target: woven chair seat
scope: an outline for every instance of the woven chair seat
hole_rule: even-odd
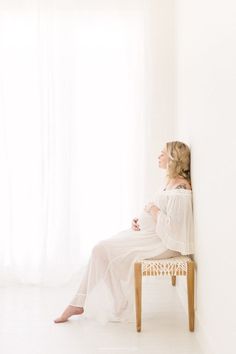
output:
[[[186,275],[187,273],[187,262],[192,260],[189,256],[183,256],[178,256],[170,258],[160,259],[157,260],[153,259],[148,259],[140,260],[140,262],[142,266],[142,271],[143,275],[151,276],[162,275]]]

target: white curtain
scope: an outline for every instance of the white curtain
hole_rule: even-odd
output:
[[[142,210],[145,197],[146,174],[145,170],[146,138],[145,108],[147,104],[145,88],[145,49],[146,23],[144,1],[41,1],[21,1],[0,1],[0,280],[2,285],[19,283],[52,286],[67,283],[87,262],[91,249],[98,241],[130,227],[131,219]]]

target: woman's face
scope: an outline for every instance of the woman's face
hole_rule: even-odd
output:
[[[161,152],[158,157],[158,159],[159,167],[165,169],[167,168],[167,165],[169,158],[167,154],[167,151],[165,145],[164,147],[161,151]]]

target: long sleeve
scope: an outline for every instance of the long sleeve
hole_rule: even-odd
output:
[[[160,210],[158,213],[156,227],[156,233],[161,239],[165,246],[169,249],[175,250],[181,252],[182,255],[190,254],[194,254],[194,236],[192,199],[192,192],[188,190],[180,190],[176,189],[176,190],[167,191],[163,193],[160,199]]]

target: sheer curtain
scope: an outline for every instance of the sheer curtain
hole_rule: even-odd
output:
[[[144,1],[115,1],[111,3],[106,1],[22,1],[1,1],[0,6],[0,220],[0,272],[1,284],[24,284],[55,285],[64,284],[86,264],[92,247],[100,240],[130,227],[131,219],[141,211],[144,202],[146,178],[145,170],[146,140],[145,108],[147,103],[145,89],[145,49],[146,23]]]

